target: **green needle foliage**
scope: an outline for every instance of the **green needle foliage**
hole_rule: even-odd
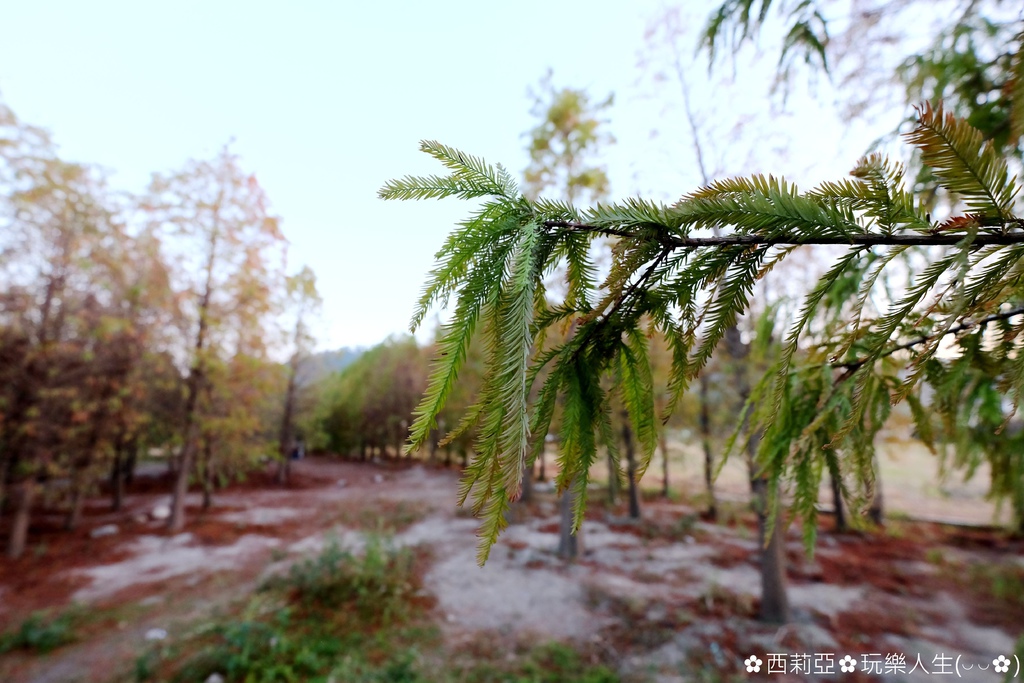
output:
[[[851,500],[872,495],[873,441],[896,400],[908,398],[923,439],[938,432],[956,439],[983,425],[1006,424],[1024,392],[1024,262],[1024,223],[1012,213],[1018,188],[999,155],[965,122],[926,106],[908,137],[941,184],[964,199],[967,211],[934,225],[905,188],[902,167],[874,154],[857,163],[851,178],[804,192],[782,179],[759,176],[713,182],[669,206],[638,199],[581,210],[563,203],[523,197],[503,169],[430,141],[421,147],[450,169],[446,177],[401,178],[380,190],[383,199],[476,198],[484,202],[471,218],[457,226],[440,251],[411,325],[417,327],[430,307],[455,299],[454,317],[444,333],[428,389],[416,413],[408,449],[424,444],[454,385],[474,334],[485,335],[488,369],[481,394],[458,429],[479,428],[474,458],[465,473],[459,498],[483,516],[479,560],[482,564],[505,522],[505,513],[552,425],[556,404],[561,404],[558,489],[585,488],[599,447],[613,448],[608,385],[620,393],[641,447],[640,472],[646,468],[657,442],[654,394],[647,339],[664,334],[672,350],[669,411],[707,362],[726,332],[747,310],[755,284],[798,247],[815,244],[847,245],[844,251],[808,294],[791,325],[778,359],[753,390],[747,406],[750,433],[763,433],[757,457],[775,492],[788,485],[811,547],[818,487],[825,471],[852,485],[844,492]],[[1000,468],[993,494],[1013,500],[1019,518],[1024,517],[1020,456],[1003,453],[992,439],[974,449]],[[616,237],[608,276],[597,286],[590,244],[605,236]],[[544,277],[565,264],[570,294],[555,305],[546,295]],[[907,274],[906,251],[932,247],[930,263],[917,274]],[[566,341],[552,348],[543,345],[546,330],[559,324],[574,329]],[[889,295],[876,285],[885,272],[908,282],[903,292]],[[944,415],[946,429],[937,430],[928,417],[931,410]],[[1008,398],[993,406],[980,385]],[[537,393],[532,386],[544,367],[548,372]],[[585,498],[581,494],[574,518],[580,524]],[[700,236],[701,229],[723,230],[720,237]],[[927,400],[920,395],[922,379],[932,387]],[[738,427],[733,446],[750,437]],[[880,297],[888,310],[873,311]]]

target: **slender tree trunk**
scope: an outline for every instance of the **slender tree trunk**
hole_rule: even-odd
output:
[[[462,467],[464,470],[468,465],[468,449],[465,447],[463,447],[459,450],[461,451]]]
[[[706,375],[702,373],[700,377],[700,389],[699,393],[700,407],[700,426],[702,446],[704,455],[704,477],[707,500],[706,516],[711,520],[717,520],[717,506],[714,485],[714,459],[711,444],[709,399],[709,381]]]
[[[768,481],[763,477],[756,477],[751,483],[756,509],[760,547],[762,548],[761,575],[761,599],[760,620],[769,623],[783,624],[789,622],[789,609],[785,569],[784,532],[780,524],[781,516],[776,499],[776,522],[773,529],[768,529],[769,514],[768,505]]]
[[[183,530],[185,523],[185,504],[189,480],[196,454],[198,435],[198,426],[193,423],[187,427],[185,440],[182,449],[172,491],[171,514],[168,521],[168,528],[173,534]]]
[[[608,480],[607,489],[608,503],[612,506],[616,505],[618,497],[619,481],[620,474],[610,450],[607,455],[607,460]]]
[[[640,510],[639,493],[636,478],[636,462],[632,434],[627,414],[623,414],[623,421],[622,436],[625,447],[627,466],[628,498],[629,517],[632,519],[640,519],[641,514]]]
[[[776,509],[774,529],[767,528],[770,516],[767,478],[757,469],[756,456],[760,440],[760,434],[751,434],[747,440],[746,453],[752,496],[752,503],[757,519],[761,553],[760,571],[761,577],[761,620],[770,623],[786,623],[789,619],[788,599],[786,586],[784,540],[781,525],[781,513]],[[744,406],[751,392],[748,377],[749,347],[742,342],[738,328],[733,325],[724,331],[725,345],[733,363],[734,377],[740,404]],[[748,431],[749,415],[744,418],[744,431]]]
[[[111,499],[111,507],[112,511],[120,511],[123,507],[125,475],[124,477],[125,462],[124,445],[119,441],[115,447],[113,461],[111,467],[110,479]]]
[[[0,512],[7,506],[12,514],[11,529],[6,549],[7,557],[15,559],[22,555],[25,548],[32,502],[35,494],[34,468],[35,454],[33,445],[23,433],[19,434],[19,427],[23,424],[32,408],[37,404],[37,391],[46,376],[41,360],[30,365],[13,390],[14,399],[4,415],[4,424],[0,425],[0,445],[4,452],[3,468],[0,472],[3,498],[0,502]],[[46,316],[40,325],[40,345],[45,348]],[[28,464],[33,474],[26,475],[19,471]]]
[[[285,485],[289,482],[291,465],[291,451],[289,446],[287,437],[282,436],[279,446],[279,460],[276,475],[276,482],[281,485]]]
[[[36,484],[30,477],[11,486],[10,494],[12,499],[14,509],[11,530],[7,548],[7,557],[11,559],[17,559],[21,557],[25,550],[30,517],[31,507],[34,500]]]
[[[559,498],[560,522],[560,531],[559,544],[557,552],[558,556],[566,560],[575,561],[582,553],[582,525],[576,534],[572,533],[574,495],[572,491],[572,483],[570,486]]]
[[[526,505],[533,499],[532,476],[532,466],[526,466],[524,470],[519,492],[518,498],[511,503],[506,511],[505,516],[506,522],[510,524],[519,523],[523,522],[527,517]]]
[[[429,458],[428,462],[432,466],[436,465],[437,457],[438,442],[440,434],[438,429],[436,427],[431,430],[429,438],[430,447],[429,452]]]
[[[874,478],[874,487],[873,494],[870,506],[868,510],[868,518],[876,525],[882,526],[884,520],[884,503],[882,481],[879,460],[876,452],[873,458]]]
[[[126,485],[132,485],[134,481],[134,475],[138,457],[138,451],[139,447],[137,438],[131,438],[128,443],[126,459],[124,470],[124,480]]]
[[[519,501],[525,504],[529,502],[533,499],[533,463],[528,461],[524,469],[521,487],[521,492]]]
[[[667,443],[666,431],[663,426],[659,431],[659,447],[663,456],[662,461],[663,474],[662,491],[662,497],[668,499],[670,495],[669,453]]]
[[[539,456],[540,464],[539,466],[538,481],[542,482],[546,482],[546,445],[541,451]]]
[[[1,444],[5,452],[5,487],[13,508],[13,515],[7,549],[7,556],[12,559],[20,558],[25,549],[32,505],[36,492],[35,470],[37,466],[35,445],[24,435],[14,436],[32,410],[39,407],[39,393],[46,385],[50,367],[49,351],[52,340],[60,335],[64,318],[63,289],[71,259],[71,233],[65,230],[60,241],[60,254],[47,281],[36,331],[35,357],[18,377],[13,390],[13,404],[6,406]],[[23,459],[31,472],[27,477],[19,472],[19,461]],[[51,320],[55,304],[58,308],[55,324]]]
[[[840,481],[835,476],[830,473],[830,479],[833,501],[836,532],[843,533],[847,531],[847,525]]]
[[[168,529],[173,533],[181,531],[185,524],[185,501],[187,494],[189,479],[197,455],[199,434],[198,416],[197,414],[199,393],[205,377],[205,364],[203,355],[206,347],[206,335],[209,322],[208,317],[213,284],[213,272],[216,261],[216,250],[219,231],[215,228],[211,234],[210,249],[206,266],[204,291],[199,303],[199,324],[194,347],[194,355],[187,383],[184,426],[184,439],[179,460],[179,469],[175,477],[172,494],[171,514],[168,520]]]
[[[202,486],[202,510],[208,510],[212,505],[212,496],[214,480],[214,466],[211,446],[209,440],[205,440],[203,451]]]
[[[81,522],[83,516],[86,487],[85,477],[82,469],[76,468],[71,477],[71,501],[64,525],[64,530],[71,531],[77,529]]]
[[[297,354],[292,357],[289,366],[289,374],[286,392],[284,409],[279,434],[279,461],[276,479],[278,484],[284,485],[288,483],[290,473],[291,451],[291,446],[293,439],[292,426],[296,385]]]

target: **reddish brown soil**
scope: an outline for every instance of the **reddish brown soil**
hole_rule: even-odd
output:
[[[18,561],[0,557],[0,587],[2,594],[0,609],[0,633],[6,623],[16,624],[35,611],[67,605],[72,594],[89,581],[83,577],[73,577],[69,570],[112,563],[124,559],[127,554],[124,545],[134,537],[166,533],[159,522],[136,522],[136,516],[149,510],[158,502],[167,500],[173,479],[165,472],[149,476],[137,476],[127,489],[126,504],[120,512],[111,512],[109,500],[102,497],[89,500],[85,506],[81,525],[74,531],[64,530],[64,511],[38,506],[33,510],[27,551]],[[230,523],[220,520],[200,507],[189,504],[186,508],[187,531],[204,545],[229,545],[245,534],[264,534],[286,539],[298,539],[311,524],[306,519],[286,520],[270,525]],[[246,506],[218,504],[218,499],[226,494],[266,491],[300,491],[317,489],[336,484],[337,478],[317,471],[293,472],[286,487],[276,483],[276,468],[268,466],[265,470],[250,472],[243,479],[215,492],[213,513],[244,511]],[[407,468],[408,462],[385,462],[370,468],[354,467],[345,471],[347,485],[358,487],[372,481],[375,475]],[[119,533],[92,539],[90,531],[106,524],[118,524]],[[0,518],[0,548],[6,545],[10,515]],[[132,596],[127,594],[120,601],[130,600]],[[145,591],[136,586],[134,592]]]
[[[932,524],[894,523],[887,532],[834,534],[827,519],[821,523],[819,548],[811,561],[791,543],[787,554],[790,585],[864,588],[867,598],[830,614],[811,608],[807,617],[828,632],[845,653],[867,652],[890,636],[921,638],[924,626],[940,630],[959,617],[929,606],[933,597],[942,594],[958,601],[973,624],[995,626],[1014,636],[1024,629],[1024,597],[1012,593],[1024,584],[1024,542],[996,529],[963,529]],[[187,530],[199,546],[226,547],[251,534],[279,539],[286,544],[323,531],[333,524],[367,530],[386,517],[396,532],[423,514],[415,483],[402,483],[404,497],[368,502],[357,495],[345,506],[317,507],[315,492],[343,489],[358,493],[384,481],[398,481],[407,464],[343,465],[312,460],[297,467],[287,488],[276,485],[274,468],[253,474],[217,493],[210,513],[189,506]],[[693,640],[702,643],[689,660],[696,670],[706,666],[729,673],[745,653],[764,652],[752,633],[795,651],[808,651],[791,632],[764,629],[754,621],[759,605],[755,597],[733,592],[728,582],[695,598],[678,592],[702,580],[696,566],[681,565],[675,570],[620,572],[642,586],[657,589],[660,582],[677,591],[674,597],[655,602],[603,597],[589,608],[612,621],[583,646],[585,656],[603,661],[656,649],[690,627],[714,625],[694,633]],[[136,478],[122,512],[110,513],[106,499],[90,500],[80,530],[64,532],[61,511],[39,509],[33,517],[28,552],[18,561],[0,559],[0,633],[38,609],[65,609],[73,593],[89,581],[68,571],[125,560],[132,540],[165,533],[157,522],[138,522],[135,518],[166,498],[171,483],[166,474]],[[756,571],[757,559],[753,521],[750,515],[733,515],[728,534],[693,525],[693,509],[656,499],[645,500],[642,523],[624,521],[622,507],[594,506],[587,515],[633,542],[607,546],[625,552],[631,547],[646,550],[697,544],[711,547],[703,562],[723,571]],[[171,612],[176,602],[212,600],[227,590],[254,586],[267,558],[226,572],[206,574],[196,581],[177,576],[158,585],[134,584],[98,604],[100,615],[78,629],[79,640],[111,643],[124,623],[111,610],[135,605],[158,590],[168,604],[147,615]],[[224,521],[222,515],[283,506],[302,510],[302,514],[267,523]],[[544,521],[533,528],[536,533],[558,534],[558,523],[551,518],[552,502],[527,505],[524,515]],[[551,568],[551,560],[533,555],[522,564],[523,572]],[[90,538],[90,530],[113,522],[121,529],[113,536]],[[578,568],[593,573],[617,571],[589,557]],[[419,579],[439,558],[419,555],[416,565]],[[415,599],[426,613],[435,607],[436,597],[426,593]],[[501,541],[516,552],[531,552],[525,540]],[[724,667],[712,656],[712,646],[730,663]],[[870,680],[854,673],[843,680]],[[88,664],[102,674],[103,662]],[[6,539],[6,528],[0,528],[0,544]],[[29,665],[30,656],[16,655]]]

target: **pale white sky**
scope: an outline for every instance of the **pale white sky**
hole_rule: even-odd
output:
[[[452,224],[473,209],[463,202],[387,204],[375,198],[377,189],[390,177],[440,171],[417,147],[419,139],[432,138],[504,165],[517,174],[527,165],[523,133],[532,126],[527,91],[551,66],[558,86],[586,87],[596,98],[615,91],[610,127],[618,141],[607,155],[614,197],[643,193],[668,200],[698,186],[688,128],[677,102],[678,82],[639,85],[638,53],[644,45],[644,29],[659,13],[662,2],[639,0],[630,3],[521,0],[515,3],[461,2],[219,2],[8,2],[0,48],[0,95],[22,120],[50,129],[65,158],[105,166],[115,187],[135,192],[145,187],[151,172],[176,170],[187,158],[212,156],[227,140],[266,189],[290,242],[289,270],[312,266],[325,303],[319,348],[372,344],[405,329],[433,256]],[[713,168],[729,173],[768,170],[811,182],[845,173],[872,138],[887,132],[892,122],[866,130],[845,128],[819,103],[795,116],[773,115],[763,94],[776,60],[772,51],[758,71],[740,71],[732,87],[706,88],[706,69],[695,69],[691,80],[703,124],[721,143],[709,151]],[[713,2],[691,2],[686,4],[702,22]]]

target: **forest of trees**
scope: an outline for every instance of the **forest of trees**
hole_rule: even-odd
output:
[[[314,275],[307,269],[289,277],[285,269],[287,245],[264,191],[228,147],[208,160],[192,161],[176,172],[154,175],[147,191],[138,197],[112,192],[98,168],[61,159],[47,133],[19,120],[9,108],[0,104],[0,281],[0,374],[0,514],[11,517],[6,554],[13,559],[24,553],[32,508],[37,503],[65,510],[68,530],[80,524],[84,500],[105,485],[115,509],[121,505],[126,483],[138,461],[158,454],[176,472],[169,528],[181,529],[185,521],[185,497],[190,481],[199,481],[208,507],[213,489],[250,469],[262,456],[276,457],[292,437],[295,364],[310,351],[309,321],[318,301]]]

